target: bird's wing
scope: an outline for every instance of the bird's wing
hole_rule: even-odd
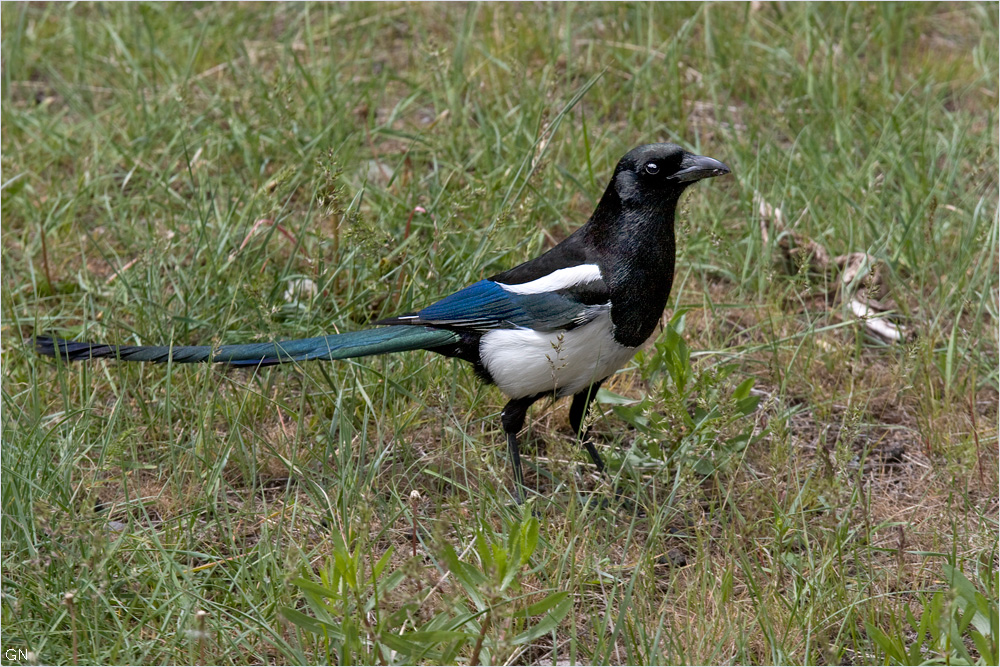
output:
[[[417,312],[378,322],[378,324],[411,324],[460,330],[483,331],[506,328],[529,328],[540,331],[551,331],[574,328],[590,321],[609,308],[609,291],[595,265],[584,265],[559,270],[536,280],[515,285],[509,285],[488,279],[482,280]]]

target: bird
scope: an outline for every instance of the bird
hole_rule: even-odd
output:
[[[212,362],[237,367],[256,367],[316,360],[335,360],[423,349],[469,362],[481,380],[497,386],[508,399],[500,417],[514,478],[512,489],[516,503],[522,503],[525,488],[518,437],[530,406],[544,397],[572,397],[569,414],[570,425],[600,474],[606,468],[583,423],[601,384],[625,365],[656,331],[671,292],[675,262],[675,215],[680,195],[696,181],[730,173],[729,167],[715,158],[694,154],[673,143],[652,143],[633,148],[620,159],[591,217],[564,240],[536,258],[472,284],[417,311],[375,321],[372,328],[304,339],[217,346],[147,346],[100,344],[37,335],[33,342],[38,353],[68,361],[107,358],[130,362],[179,363]]]

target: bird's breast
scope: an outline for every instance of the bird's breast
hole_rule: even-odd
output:
[[[496,330],[485,333],[480,340],[480,352],[482,364],[495,384],[509,397],[516,398],[554,391],[558,396],[572,395],[609,376],[626,364],[638,348],[623,346],[614,340],[610,311],[605,311],[586,324],[570,330],[543,332],[522,328]]]

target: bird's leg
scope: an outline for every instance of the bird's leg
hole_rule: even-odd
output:
[[[601,457],[596,448],[590,439],[590,429],[583,430],[586,415],[590,405],[596,395],[602,381],[593,384],[588,388],[574,395],[570,410],[570,422],[573,429],[578,435],[596,467],[599,475],[603,475],[605,471],[605,466]],[[631,501],[623,497],[623,491],[615,484],[613,491],[615,499],[624,501],[628,505],[635,505]],[[601,503],[601,507],[606,507],[606,501]]]
[[[521,504],[523,500],[521,491],[524,486],[523,472],[521,467],[519,445],[517,435],[523,426],[526,418],[527,409],[542,395],[534,395],[510,400],[504,408],[501,414],[501,422],[506,435],[508,450],[515,476],[514,493],[517,503]]]
[[[590,404],[596,396],[602,381],[598,381],[586,389],[574,395],[570,410],[570,423],[573,430],[580,439],[583,446],[587,451],[595,465],[599,473],[603,473],[605,469],[604,463],[598,451],[590,439],[590,429],[583,430],[583,426]]]

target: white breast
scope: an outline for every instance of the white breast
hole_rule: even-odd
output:
[[[555,391],[559,397],[577,393],[597,381],[604,379],[626,364],[638,348],[625,347],[614,341],[609,309],[585,325],[566,331],[543,333],[528,329],[506,329],[490,331],[480,339],[480,353],[484,366],[499,388],[510,398],[515,398]]]

